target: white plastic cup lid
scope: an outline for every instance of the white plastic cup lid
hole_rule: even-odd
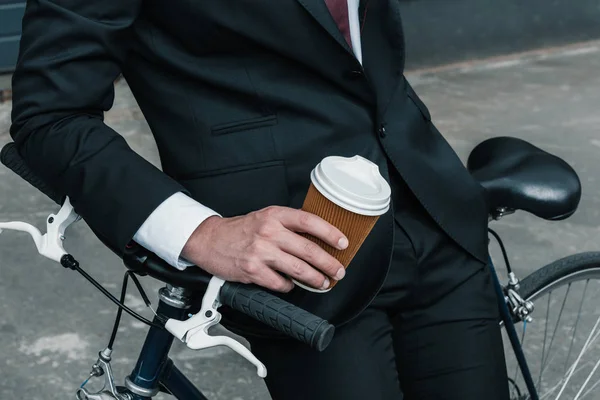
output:
[[[356,156],[350,158],[337,156],[326,157],[314,168],[311,174],[311,181],[318,191],[328,199],[342,208],[360,215],[377,216],[386,213],[389,209],[391,193],[391,189],[387,181],[382,177],[376,164],[356,154]]]

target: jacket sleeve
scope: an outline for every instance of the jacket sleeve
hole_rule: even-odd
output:
[[[123,138],[103,123],[103,115],[112,105],[114,97],[113,83],[120,73],[119,64],[126,55],[132,26],[139,12],[141,0],[29,0],[25,11],[19,57],[13,77],[13,104],[11,134],[21,155],[32,170],[58,192],[69,196],[75,208],[100,238],[114,250],[121,251],[152,211],[173,194],[185,189],[130,149]]]

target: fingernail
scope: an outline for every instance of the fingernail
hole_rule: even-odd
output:
[[[325,280],[322,286],[322,289],[328,289],[330,285],[330,283],[329,279],[325,279]]]
[[[344,237],[342,237],[338,242],[338,248],[341,250],[343,250],[347,248],[349,243],[348,244],[348,239]]]
[[[340,268],[337,273],[336,275],[336,279],[339,280],[343,279],[345,277],[346,273],[345,269],[344,268]]]

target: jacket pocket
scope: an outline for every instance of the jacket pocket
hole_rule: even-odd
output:
[[[237,132],[250,130],[259,128],[264,127],[272,126],[277,124],[277,115],[267,115],[269,116],[264,116],[232,122],[220,124],[215,125],[211,127],[211,134],[216,136],[217,135],[223,135]]]
[[[406,84],[406,88],[407,94],[408,96],[421,112],[423,116],[427,121],[431,121],[431,116],[429,111],[427,107],[419,97],[411,86],[407,80]]]

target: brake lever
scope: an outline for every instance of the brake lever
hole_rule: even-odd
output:
[[[39,254],[54,261],[60,263],[63,256],[67,254],[63,247],[63,243],[65,231],[71,224],[79,220],[80,216],[75,212],[67,196],[61,208],[57,214],[50,214],[46,221],[47,232],[43,235],[34,225],[19,221],[0,223],[0,233],[3,229],[10,230],[14,230],[29,233],[33,239]]]
[[[211,327],[218,325],[222,317],[218,310],[221,305],[219,297],[221,288],[226,281],[216,277],[212,277],[202,300],[202,305],[200,311],[185,321],[170,319],[166,322],[165,327],[170,333],[187,345],[187,347],[193,350],[199,350],[219,346],[226,346],[243,357],[256,366],[258,376],[262,378],[266,378],[267,372],[265,365],[247,348],[241,343],[227,336],[211,336],[208,332]],[[220,327],[223,331],[230,332],[221,325]]]

